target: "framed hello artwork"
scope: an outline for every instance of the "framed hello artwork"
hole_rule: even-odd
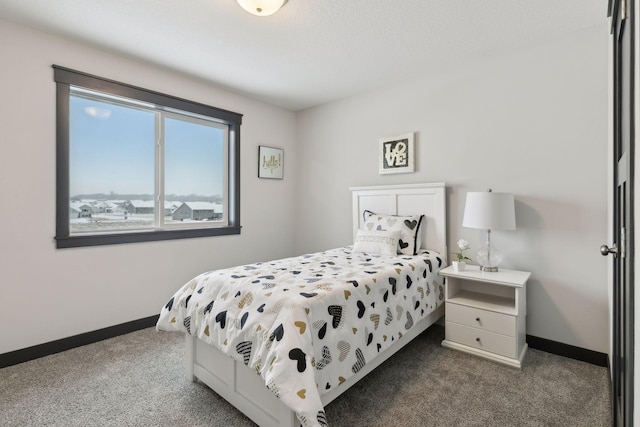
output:
[[[264,146],[259,146],[259,152],[258,175],[259,178],[274,179],[283,179],[284,163],[284,150],[282,149]]]

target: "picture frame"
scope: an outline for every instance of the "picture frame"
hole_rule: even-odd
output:
[[[284,149],[265,146],[259,146],[258,177],[268,179],[283,179],[284,165]]]
[[[410,173],[414,172],[414,166],[415,162],[414,155],[414,132],[397,135],[392,137],[387,137],[379,139],[379,174],[387,174]]]

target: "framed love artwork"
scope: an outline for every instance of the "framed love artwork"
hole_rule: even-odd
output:
[[[414,172],[414,133],[407,133],[399,135],[380,139],[379,144],[379,174],[386,174],[409,173]]]

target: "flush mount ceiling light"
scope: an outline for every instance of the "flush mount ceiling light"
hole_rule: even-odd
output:
[[[237,0],[238,4],[249,13],[259,16],[268,16],[273,14],[286,4],[288,0]]]

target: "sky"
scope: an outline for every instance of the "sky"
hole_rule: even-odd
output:
[[[101,102],[73,95],[70,100],[70,195],[101,193],[136,194],[154,194],[155,136],[155,112],[128,107],[108,102]],[[224,133],[220,128],[174,116],[168,116],[164,118],[165,150],[165,194],[187,195],[192,194],[207,196],[222,194],[223,177]]]

